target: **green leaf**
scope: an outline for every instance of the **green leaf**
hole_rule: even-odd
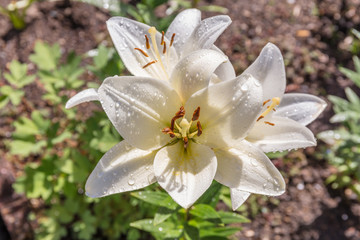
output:
[[[19,155],[24,157],[28,156],[33,153],[39,153],[42,149],[42,148],[46,146],[46,142],[44,141],[37,141],[36,143],[32,142],[25,141],[21,140],[14,140],[9,143],[10,153],[15,155]]]
[[[157,225],[163,222],[169,218],[169,217],[177,211],[175,210],[163,207],[160,207],[156,213],[155,212],[154,221],[154,225]]]
[[[37,41],[35,45],[34,52],[34,54],[30,55],[29,58],[33,63],[35,63],[40,70],[46,70],[48,71],[56,69],[58,64],[58,60],[59,60],[61,55],[60,48],[59,44],[55,44],[51,46],[43,42],[39,41]]]
[[[214,228],[204,229],[200,229],[200,235],[201,239],[202,239],[206,237],[228,237],[232,235],[241,230],[241,228],[237,227],[231,227],[225,226],[227,227]]]
[[[195,227],[188,224],[185,224],[184,229],[184,235],[186,240],[196,240],[200,239],[199,229]]]
[[[199,218],[213,221],[217,222],[221,222],[220,216],[211,206],[204,204],[196,204],[198,205],[194,205],[190,210],[190,214]]]
[[[95,66],[98,69],[100,69],[106,66],[107,63],[109,58],[110,52],[104,45],[100,45],[98,48],[97,53],[98,54],[94,56],[93,59]]]
[[[17,88],[21,88],[35,80],[35,76],[27,76],[27,64],[22,64],[18,61],[17,60],[13,60],[10,64],[9,71],[10,69],[10,74],[6,73],[5,72],[4,76],[9,83],[17,87]]]
[[[359,110],[360,108],[360,100],[356,93],[350,88],[348,86],[345,90],[346,95],[348,99],[352,104],[356,105],[356,109]]]
[[[197,203],[209,204],[214,207],[217,204],[220,193],[220,189],[222,188],[221,184],[215,181],[214,180],[212,184],[209,188],[197,201]]]
[[[220,211],[216,213],[218,213],[221,219],[221,220],[224,224],[239,223],[249,223],[250,221],[249,219],[243,216],[233,212],[228,212]]]
[[[158,206],[174,210],[176,210],[178,206],[167,193],[162,192],[144,191],[139,191],[137,192],[132,192],[131,195],[145,202]]]
[[[4,95],[1,95],[0,98],[0,109],[6,106],[9,101],[9,100],[8,96]]]

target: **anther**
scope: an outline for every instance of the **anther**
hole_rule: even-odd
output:
[[[170,137],[173,138],[175,137],[175,133],[173,132],[172,131],[170,128],[166,127],[167,128],[162,129],[162,132],[165,134],[169,134]]]
[[[162,31],[161,43],[159,44],[163,45],[164,43],[164,31]]]
[[[267,100],[263,102],[263,106],[269,102],[270,102],[270,99]]]
[[[145,35],[146,43],[146,48],[149,49],[150,49],[150,44],[149,39],[147,35]]]
[[[171,38],[170,44],[170,48],[171,47],[174,41],[174,39],[176,34],[174,32]]]
[[[181,106],[179,111],[174,114],[176,115],[172,118],[171,123],[171,127],[169,128],[173,131],[174,129],[175,121],[180,118],[184,116],[185,114],[185,110],[183,106]]]
[[[167,53],[166,52],[166,42],[163,42],[163,54]]]
[[[142,67],[143,69],[151,65],[152,64],[156,63],[158,61],[153,60],[155,61],[152,61],[148,63]]]
[[[199,119],[200,111],[200,107],[198,107],[194,112],[193,114],[192,121],[195,121]]]
[[[276,124],[266,121],[264,121],[264,123],[269,125],[274,126]]]
[[[258,117],[257,121],[258,121],[264,118],[264,115],[263,117],[262,115]]]
[[[197,136],[200,136],[202,133],[202,127],[200,123],[200,121],[198,121],[197,124]]]
[[[133,48],[136,50],[140,51],[145,57],[149,57],[149,56],[146,52],[139,48]]]

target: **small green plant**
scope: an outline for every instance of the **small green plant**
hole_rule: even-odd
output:
[[[35,80],[35,76],[31,76],[27,75],[28,68],[27,64],[21,64],[18,60],[14,60],[10,63],[9,67],[10,73],[4,73],[4,78],[8,81],[9,85],[5,85],[0,88],[1,97],[0,98],[0,108],[2,108],[10,102],[15,106],[19,105],[24,95],[23,87],[31,83]]]
[[[21,0],[17,1],[11,1],[5,8],[1,6],[0,7],[0,13],[8,17],[12,24],[15,29],[20,30],[24,29],[26,26],[25,20],[26,14],[27,9],[29,8],[34,1],[35,0]]]
[[[341,188],[350,189],[360,198],[360,98],[351,88],[347,87],[345,90],[347,100],[336,96],[329,96],[328,98],[333,104],[333,109],[335,114],[329,121],[333,123],[341,123],[340,127],[334,130],[325,131],[318,134],[319,138],[329,145],[329,148],[325,150],[322,156],[328,160],[330,164],[336,167],[337,171],[328,177],[326,181],[334,188],[337,189]],[[355,83],[356,86],[360,88],[360,59],[355,55],[353,59],[355,71],[341,67],[339,70]]]

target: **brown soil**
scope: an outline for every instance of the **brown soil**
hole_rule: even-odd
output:
[[[328,94],[344,96],[343,87],[353,85],[337,69],[339,65],[352,67],[351,54],[347,49],[353,39],[348,37],[350,28],[360,29],[360,2],[356,0],[287,0],[270,1],[266,0],[248,1],[213,0],[201,2],[201,4],[211,3],[227,7],[233,22],[216,44],[230,57],[238,73],[244,70],[256,57],[266,43],[271,42],[279,46],[285,58],[289,92],[301,92],[319,95],[324,98]],[[323,160],[317,160],[313,157],[314,147],[302,151],[292,152],[287,158],[274,160],[275,165],[283,172],[287,180],[287,192],[278,199],[280,203],[275,205],[268,201],[260,201],[259,204],[267,209],[253,218],[251,223],[243,225],[244,230],[235,236],[239,239],[330,239],[360,239],[360,202],[345,193],[332,191],[323,181],[334,170]],[[75,50],[79,55],[97,46],[99,42],[108,37],[105,22],[109,17],[108,13],[86,4],[75,2],[43,2],[34,4],[29,10],[28,25],[24,31],[15,31],[3,16],[0,16],[0,71],[6,70],[7,63],[14,58],[26,63],[37,38],[49,43],[58,42],[65,53]],[[5,158],[0,157],[0,239],[7,239],[1,219],[2,215],[8,231],[13,239],[21,239],[32,238],[32,230],[25,217],[29,207],[35,207],[23,196],[13,193],[11,184],[22,167],[12,165]],[[327,120],[333,114],[329,105],[324,114],[309,127],[316,133],[332,127]],[[7,139],[10,135],[11,119],[0,120],[0,136]],[[5,157],[6,150],[0,142],[0,155]],[[26,91],[31,94],[37,86],[33,86]],[[0,4],[4,5],[7,0],[0,0]],[[5,80],[1,79],[0,85],[5,84]],[[204,17],[216,14],[206,13]]]

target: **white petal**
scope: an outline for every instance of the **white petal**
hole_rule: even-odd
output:
[[[231,200],[232,204],[232,208],[234,211],[240,207],[248,198],[251,194],[248,192],[244,191],[234,188],[230,188]]]
[[[85,102],[94,101],[99,101],[97,90],[95,89],[89,88],[91,89],[87,89],[80,92],[75,95],[68,100],[65,107],[67,109],[71,108]]]
[[[250,75],[243,75],[232,80],[223,82],[213,85],[208,88],[199,91],[192,96],[185,105],[185,109],[187,112],[187,119],[191,119],[193,111],[200,106],[200,116],[199,120],[201,123],[203,131],[201,136],[197,140],[203,144],[213,147],[217,147],[234,146],[238,140],[244,138],[254,123],[262,108],[262,90],[259,82]]]
[[[219,15],[210,18],[204,19],[194,30],[186,43],[185,43],[183,51],[181,54],[181,58],[187,55],[193,51],[200,49],[207,49],[211,48],[216,40],[231,23],[230,17],[225,15]]]
[[[183,48],[184,43],[187,41],[193,31],[199,24],[201,20],[201,13],[199,10],[195,9],[188,9],[179,13],[172,22],[166,32],[165,36],[169,39],[170,39],[175,32],[175,36],[173,45],[177,51],[178,54],[180,54]]]
[[[170,195],[176,202],[184,208],[188,208],[208,189],[212,182],[215,175],[217,164],[216,158],[213,151],[206,146],[190,142],[187,148],[187,151],[184,151],[183,142],[180,141],[174,145],[166,147],[160,150],[155,157],[154,164],[154,172],[159,183]]]
[[[126,142],[122,141],[109,150],[100,160],[88,179],[85,186],[86,194],[90,197],[101,197],[117,193],[134,190],[145,187],[155,182],[156,180],[153,170],[153,163],[156,152],[141,150],[133,147]]]
[[[247,68],[244,72],[246,74],[250,74],[260,81],[263,86],[264,101],[268,99],[272,99],[274,97],[282,97],[284,93],[286,85],[286,76],[283,58],[279,49],[273,43],[268,43],[262,50],[259,56],[252,65]]]
[[[175,67],[171,76],[170,81],[175,90],[176,89],[183,101],[185,103],[188,98],[194,93],[199,90],[208,86],[211,77],[216,68],[222,63],[228,60],[226,56],[218,52],[213,50],[204,49],[195,52],[182,59]]]
[[[225,81],[234,79],[236,76],[235,70],[234,69],[230,61],[228,60],[220,65],[215,71],[214,73],[216,74],[217,78],[221,80],[221,81]],[[215,50],[225,55],[221,50],[214,45],[213,45],[211,49]],[[214,83],[216,83],[215,81]]]
[[[169,136],[160,132],[164,128],[170,126],[171,119],[181,106],[181,102],[175,90],[171,88],[167,82],[148,78],[136,77],[111,77],[106,79],[98,90],[101,103],[109,118],[122,137],[132,145],[141,149],[158,148],[163,146],[171,140]]]
[[[218,166],[215,180],[231,188],[235,188],[239,190],[247,192],[274,196],[281,195],[285,190],[285,183],[283,178],[280,173],[265,154],[257,147],[244,140],[238,149],[233,148],[227,149],[213,149],[218,160]]]
[[[264,152],[271,152],[288,150],[307,147],[316,145],[316,141],[313,134],[309,129],[293,120],[281,117],[273,116],[270,118],[266,118],[266,121],[276,124],[272,126],[265,124],[263,120],[257,122],[249,133],[246,139],[260,147]]]
[[[112,17],[107,23],[108,30],[115,46],[122,60],[127,68],[133,75],[138,76],[151,77],[166,80],[167,78],[163,68],[161,66],[160,61],[145,68],[142,67],[154,60],[159,60],[150,49],[147,51],[145,44],[145,35],[148,35],[151,47],[153,47],[148,31],[150,26],[127,18],[119,17]],[[164,64],[167,74],[170,75],[173,64],[177,62],[177,54],[175,48],[168,48],[169,53],[166,60],[162,53],[163,46],[160,45],[161,41],[161,34],[157,31],[156,36],[157,47],[161,53],[161,58]],[[135,48],[139,48],[145,51],[150,57],[146,57],[139,51],[135,50]],[[169,45],[169,40],[164,39],[168,47]]]
[[[296,121],[304,126],[307,125],[317,118],[327,106],[326,102],[320,98],[309,94],[292,93],[290,94],[285,94],[281,100],[280,105],[277,107],[276,112],[273,113],[274,116],[283,117],[289,118]]]

